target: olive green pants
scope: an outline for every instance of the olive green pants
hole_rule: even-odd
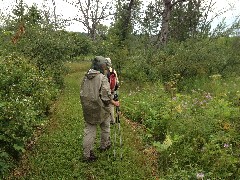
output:
[[[90,124],[86,122],[85,123],[84,133],[83,142],[83,156],[87,158],[90,157],[90,150],[91,152],[94,148],[94,145],[96,137],[97,129],[97,124]],[[100,146],[101,148],[105,148],[111,144],[110,139],[110,118],[108,118],[108,119],[100,124],[101,134],[101,139]]]

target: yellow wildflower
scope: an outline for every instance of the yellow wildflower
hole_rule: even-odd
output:
[[[182,111],[181,105],[179,105],[175,107],[175,110],[179,113],[183,112]]]

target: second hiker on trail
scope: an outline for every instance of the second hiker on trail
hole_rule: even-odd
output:
[[[119,86],[119,82],[116,70],[112,67],[112,63],[110,58],[106,58],[107,62],[108,60],[109,70],[107,75],[108,79],[108,80],[110,84],[110,88],[113,100],[118,99],[118,96],[117,91]],[[115,123],[114,109],[114,105],[110,104],[110,123],[113,124]]]
[[[105,57],[100,56],[96,56],[93,60],[91,69],[89,69],[82,81],[80,92],[80,96],[85,124],[83,142],[83,153],[84,161],[90,162],[96,160],[97,158],[94,154],[93,149],[94,151],[94,144],[96,137],[97,125],[100,125],[101,131],[101,135],[100,150],[104,150],[108,149],[111,145],[110,138],[110,104],[115,106],[119,106],[119,101],[114,101],[111,94],[110,85],[106,76],[108,72],[108,62]]]

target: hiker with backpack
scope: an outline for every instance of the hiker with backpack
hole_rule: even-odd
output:
[[[100,150],[104,151],[110,148],[111,144],[110,137],[110,105],[119,106],[119,101],[114,101],[111,94],[110,85],[108,81],[107,75],[108,71],[108,63],[105,57],[100,56],[96,56],[92,62],[92,66],[85,75],[81,84],[80,94],[80,98],[82,106],[85,123],[83,142],[83,157],[85,162],[92,162],[98,159],[94,154],[93,149],[94,151],[94,144],[96,137],[97,125],[100,125],[101,135]]]
[[[107,75],[109,83],[110,83],[110,87],[113,100],[114,99],[118,99],[118,97],[117,90],[119,86],[119,82],[116,70],[112,67],[111,59],[110,58],[106,58],[107,62],[108,60],[109,70],[108,75]],[[115,123],[114,110],[114,105],[110,105],[110,115],[111,113],[110,119],[110,123],[113,124]]]
[[[110,122],[113,126],[114,135],[113,138],[113,150],[114,160],[116,160],[117,154],[116,144],[117,146],[117,138],[119,141],[119,148],[118,150],[120,154],[120,158],[122,161],[123,155],[122,144],[122,134],[119,115],[120,110],[118,105],[116,108],[116,116],[115,118],[114,110],[114,106],[110,104],[110,113],[111,111],[110,118]],[[110,58],[106,58],[110,67],[109,66],[109,70],[108,75],[107,75],[110,86],[112,96],[113,100],[119,101],[118,100],[118,95],[117,91],[119,87],[119,82],[116,70],[112,67],[111,59]]]

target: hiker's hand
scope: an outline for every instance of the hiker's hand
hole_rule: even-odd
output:
[[[120,105],[119,101],[112,101],[114,102],[113,105],[119,107]]]

